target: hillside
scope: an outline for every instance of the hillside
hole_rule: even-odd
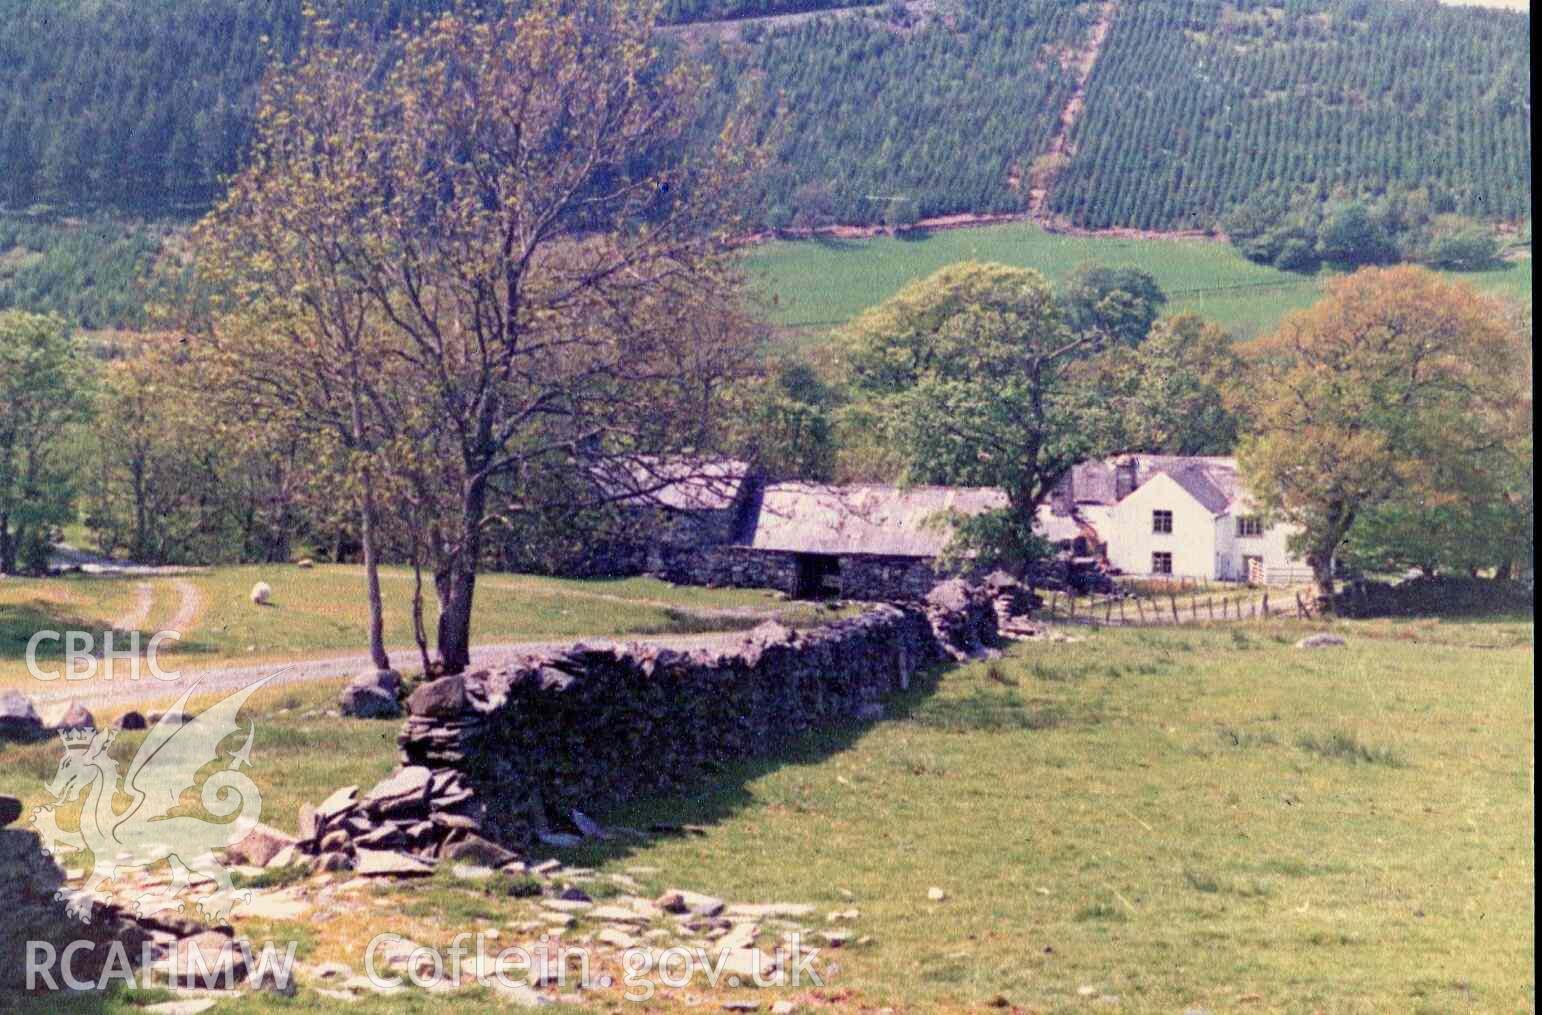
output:
[[[904,285],[957,260],[976,259],[1034,268],[1057,282],[1081,264],[1136,265],[1150,271],[1170,297],[1166,312],[1194,311],[1243,338],[1269,331],[1288,312],[1309,306],[1318,296],[1323,276],[1305,276],[1249,262],[1229,245],[1206,240],[1056,235],[1030,223],[1013,223],[975,229],[940,231],[922,235],[770,243],[754,251],[748,262],[767,293],[776,299],[771,313],[785,343],[817,344],[829,330],[892,295]],[[1533,268],[1529,256],[1493,271],[1454,274],[1482,291],[1530,307]]]
[[[731,108],[748,93],[766,131],[779,131],[776,158],[747,205],[762,227],[784,230],[847,224],[900,226],[939,216],[1003,215],[1032,218],[1063,229],[1211,230],[1243,200],[1263,195],[1324,204],[1349,197],[1383,198],[1489,221],[1526,219],[1531,203],[1530,14],[1402,0],[1099,0],[913,0],[859,6],[851,0],[667,0],[664,15],[676,25],[726,17],[720,25],[660,33],[663,48],[709,64],[718,78],[699,127],[703,140],[716,136]],[[137,224],[115,239],[104,215],[149,221],[196,216],[220,193],[220,180],[243,161],[256,89],[267,66],[296,52],[304,31],[302,0],[0,0],[0,212],[33,209],[22,225],[0,236],[0,304],[62,310],[92,327],[132,324],[133,286],[156,251]],[[328,0],[325,13],[382,32],[445,6],[448,0]],[[86,217],[89,243],[69,216]]]
[[[1505,220],[1525,216],[1530,203],[1530,15],[1402,0],[1150,0],[1098,3],[1055,0],[932,0],[874,5],[849,16],[755,23],[692,52],[719,72],[718,92],[701,132],[713,137],[733,99],[753,84],[768,124],[778,106],[787,112],[777,166],[758,196],[761,215],[770,226],[800,221],[874,222],[960,213],[1024,211],[1034,184],[1048,184],[1045,206],[1077,226],[1203,229],[1258,187],[1380,193],[1393,186],[1426,188],[1436,209]],[[47,204],[125,209],[138,214],[202,208],[243,156],[257,83],[270,61],[293,55],[305,30],[301,0],[0,1],[0,162],[0,206]],[[669,0],[665,14],[675,22],[853,7],[851,0]],[[360,21],[377,33],[445,6],[447,0],[333,0],[321,8],[338,21]]]

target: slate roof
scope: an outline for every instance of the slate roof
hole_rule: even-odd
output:
[[[1136,489],[1158,474],[1167,474],[1215,515],[1227,512],[1243,493],[1234,458],[1227,456],[1184,456],[1135,454],[1082,463],[1072,470],[1070,483],[1076,505],[1112,505],[1118,502],[1116,495],[1118,465],[1133,461],[1136,467]]]
[[[951,538],[951,529],[940,516],[949,511],[970,515],[1007,506],[1006,494],[992,488],[902,487],[879,485],[836,486],[796,482],[770,484],[764,491],[750,547],[761,550],[836,555],[877,555],[928,558],[939,555]]]
[[[730,459],[702,460],[639,457],[631,459],[611,461],[594,467],[596,481],[622,504],[659,506],[682,511],[726,510],[734,506],[751,474],[750,466],[745,462]]]

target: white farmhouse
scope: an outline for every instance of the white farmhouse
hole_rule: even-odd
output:
[[[1249,499],[1239,480],[1234,457],[1209,456],[1125,455],[1078,465],[1041,510],[1041,529],[1054,541],[1076,532],[1071,548],[1077,555],[1098,555],[1122,572],[1138,575],[1167,575],[1285,585],[1309,579],[1310,569],[1288,551],[1289,526],[1266,526],[1250,509]]]

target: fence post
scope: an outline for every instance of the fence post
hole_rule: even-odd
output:
[[[1052,594],[1049,612],[1052,619],[1056,614],[1058,595],[1058,590],[1052,590]]]
[[[1305,619],[1305,610],[1300,593],[1298,590],[1295,595],[1297,619]]]
[[[1113,599],[1106,600],[1105,621],[1105,626],[1111,622],[1111,617],[1113,606]]]
[[[1176,596],[1170,593],[1170,603],[1174,624],[1176,625],[1180,623],[1178,607],[1177,608]]]
[[[1069,614],[1069,620],[1075,620],[1076,604],[1076,598],[1074,591],[1068,594]]]
[[[1212,622],[1215,618],[1214,601],[1213,596],[1207,596],[1207,604],[1209,616]]]
[[[1145,624],[1143,605],[1140,597],[1135,599],[1140,624]]]
[[[1264,617],[1267,618],[1269,611],[1269,598],[1267,589],[1264,590],[1262,602],[1262,609]]]
[[[1119,604],[1119,610],[1121,617],[1121,625],[1127,624],[1125,604],[1125,600],[1120,597]]]

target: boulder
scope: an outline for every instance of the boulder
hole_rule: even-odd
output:
[[[695,916],[716,917],[724,911],[725,903],[721,899],[695,892],[677,889],[672,889],[667,891],[656,900],[656,905],[667,912],[679,914],[688,913]]]
[[[359,786],[351,785],[336,790],[324,801],[313,809],[318,829],[327,827],[356,808]]]
[[[408,711],[414,716],[433,718],[456,718],[463,712],[467,704],[467,698],[463,676],[456,675],[438,679],[421,685],[413,691],[407,700]]]
[[[346,853],[339,851],[326,851],[317,856],[312,864],[312,872],[317,873],[346,871],[352,868],[352,860]]]
[[[115,720],[113,724],[115,728],[129,731],[146,729],[148,724],[144,715],[139,712],[132,710],[124,713]]]
[[[313,560],[309,558],[303,558],[296,562],[297,568],[307,570],[311,569],[315,566]]]
[[[341,692],[339,706],[342,715],[357,718],[395,718],[400,716],[401,712],[398,696],[402,683],[400,674],[393,670],[372,670],[359,674]]]
[[[178,941],[172,954],[157,964],[166,975],[182,987],[229,988],[244,981],[247,973],[245,953],[230,936],[212,929]]]
[[[428,768],[420,766],[407,766],[401,768],[371,789],[365,798],[366,805],[372,813],[387,814],[405,812],[426,808],[428,789],[433,775]]]
[[[1328,633],[1318,633],[1300,639],[1294,646],[1299,649],[1319,649],[1333,647],[1340,647],[1346,645],[1345,639],[1339,635]]]
[[[0,742],[9,741],[25,742],[40,739],[45,732],[42,722],[30,700],[18,692],[11,690],[0,693]]]
[[[272,595],[272,591],[271,587],[268,583],[259,581],[253,585],[250,591],[249,596],[252,603],[258,605],[267,605],[270,601]]]
[[[519,859],[518,855],[481,836],[467,833],[465,837],[445,847],[440,853],[444,858],[487,867],[496,868]]]
[[[236,863],[265,868],[275,856],[286,847],[295,845],[297,841],[295,837],[264,824],[259,823],[240,840],[228,847],[225,854],[227,863]]]
[[[432,874],[434,869],[433,865],[419,858],[398,852],[364,849],[359,849],[356,855],[355,872],[361,876],[381,876],[408,877],[427,876]]]

